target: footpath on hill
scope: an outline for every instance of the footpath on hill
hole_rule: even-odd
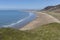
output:
[[[25,26],[19,29],[22,30],[30,30],[40,26],[43,25],[55,22],[60,23],[60,21],[54,17],[48,14],[40,12],[33,12],[37,15],[36,19],[31,22]]]

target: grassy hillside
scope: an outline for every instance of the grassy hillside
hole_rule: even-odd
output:
[[[51,15],[60,20],[60,4],[58,5],[52,6],[48,6],[43,9],[42,12],[44,12]]]
[[[51,11],[52,12],[46,11],[45,13],[49,14],[56,18],[60,20],[60,13],[58,13]]]
[[[52,23],[50,24],[44,25],[38,28],[28,31],[22,31],[14,29],[8,28],[1,28],[0,31],[0,40],[60,40],[60,24],[56,23]]]
[[[60,13],[50,12],[49,13],[49,14],[60,20]]]

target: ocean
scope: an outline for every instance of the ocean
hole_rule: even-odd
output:
[[[17,10],[0,10],[0,28],[6,27],[5,28],[7,27],[14,28],[18,29],[24,26],[36,18],[36,15],[34,13],[24,12]]]

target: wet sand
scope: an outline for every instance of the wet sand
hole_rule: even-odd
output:
[[[33,12],[37,15],[36,19],[31,22],[22,28],[19,29],[22,30],[30,30],[40,26],[43,25],[55,22],[60,23],[60,21],[52,16],[48,14],[40,12]]]

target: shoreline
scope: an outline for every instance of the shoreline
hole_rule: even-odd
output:
[[[37,15],[37,18],[34,20],[30,22],[30,23],[23,27],[18,30],[30,30],[40,26],[43,25],[55,22],[60,23],[60,21],[54,17],[48,14],[40,12],[35,12],[33,13]]]
[[[19,20],[10,24],[4,25],[3,24],[0,28],[3,28],[1,27],[6,28],[12,28],[19,29],[23,27],[30,22],[36,18],[35,15],[36,17],[36,15],[30,12],[28,14],[27,12],[28,16],[26,16],[26,17]],[[25,14],[25,15],[26,15],[27,14]],[[19,14],[19,16],[20,16],[20,15]],[[22,17],[22,16],[21,15],[21,17]]]

